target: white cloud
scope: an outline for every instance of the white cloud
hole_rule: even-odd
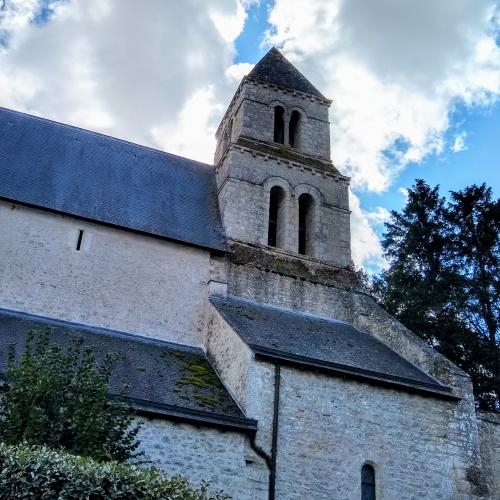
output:
[[[465,144],[465,140],[467,135],[466,132],[461,132],[455,136],[454,141],[450,148],[454,153],[456,153],[467,150],[468,149],[466,145]]]
[[[373,226],[381,225],[389,219],[389,213],[386,209],[379,207],[373,212],[367,212],[360,207],[359,198],[351,192],[350,195],[351,220],[352,258],[356,267],[363,267],[372,272],[377,270],[386,266],[386,262],[382,256],[382,250],[379,238]]]
[[[236,86],[234,80],[223,77],[227,68],[232,65],[235,52],[233,42],[242,30],[246,16],[244,6],[248,5],[248,0],[187,0],[179,3],[160,0],[149,0],[140,4],[132,0],[53,0],[51,21],[38,26],[33,21],[39,13],[39,3],[34,0],[8,0],[0,18],[2,39],[7,41],[3,49],[0,44],[0,105],[62,121],[211,162],[214,148],[213,132]]]
[[[255,65],[248,63],[238,63],[232,65],[226,69],[225,76],[231,81],[239,83],[245,75],[247,75],[252,69]]]
[[[409,193],[408,189],[403,187],[399,187],[398,191],[402,194],[405,199],[407,199],[409,195]]]

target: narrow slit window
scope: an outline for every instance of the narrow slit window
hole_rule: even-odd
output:
[[[270,190],[269,211],[268,238],[268,245],[274,247],[281,246],[282,238],[284,227],[283,215],[284,211],[284,200],[285,196],[284,191],[280,186],[275,186]]]
[[[374,467],[366,463],[361,470],[361,500],[376,500],[376,495],[375,472]]]
[[[83,230],[79,230],[78,238],[77,241],[76,246],[76,250],[79,251],[81,250],[82,241],[83,239],[83,235],[84,231]]]
[[[289,126],[289,143],[290,147],[295,147],[296,149],[299,145],[299,140],[300,118],[300,113],[297,111],[293,111],[290,119]]]
[[[284,143],[284,108],[281,106],[276,106],[274,109],[274,142],[282,144]]]
[[[313,209],[314,201],[311,195],[305,193],[299,196],[299,214],[298,237],[298,253],[304,255],[313,255],[314,233]]]

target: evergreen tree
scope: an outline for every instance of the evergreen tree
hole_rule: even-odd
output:
[[[382,244],[389,263],[389,268],[373,281],[373,292],[382,305],[410,329],[433,345],[438,350],[471,375],[477,404],[481,409],[500,411],[499,349],[499,297],[500,293],[499,258],[500,202],[492,200],[491,190],[484,185],[468,187],[461,191],[451,193],[451,199],[448,203],[439,193],[439,186],[432,188],[422,180],[416,180],[415,185],[410,189],[406,206],[401,212],[392,211]]]

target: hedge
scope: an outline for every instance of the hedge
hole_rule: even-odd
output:
[[[43,447],[24,445],[13,446],[0,443],[0,499],[7,499],[82,500],[112,499],[129,500],[137,499],[158,500],[220,500],[230,498],[221,492],[208,493],[208,483],[203,483],[197,490],[185,478],[178,476],[167,479],[159,469],[153,467],[146,469],[134,465],[115,462],[102,463],[86,457],[81,457]]]

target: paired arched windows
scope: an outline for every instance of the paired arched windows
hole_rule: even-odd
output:
[[[302,255],[315,256],[314,246],[315,230],[315,200],[312,195],[306,192],[301,194],[296,198],[297,202],[296,210],[292,210],[292,217],[295,221],[296,241],[293,235],[294,229],[291,234],[287,229],[287,224],[294,221],[288,221],[287,200],[287,193],[283,187],[276,185],[269,190],[268,207],[268,227],[267,242],[268,246],[291,249]],[[292,239],[287,242],[287,236]],[[297,246],[293,250],[294,242]]]
[[[369,464],[364,464],[361,470],[361,500],[376,500],[376,492],[375,475],[375,471],[373,466]]]
[[[274,143],[284,144],[288,146],[297,148],[299,145],[300,134],[301,114],[295,110],[291,113],[289,120],[287,120],[287,115],[283,106],[279,105],[274,107]]]

